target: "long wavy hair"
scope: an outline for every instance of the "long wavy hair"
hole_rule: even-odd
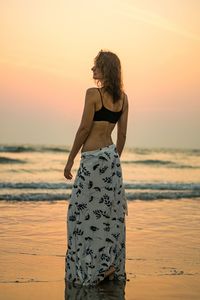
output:
[[[95,58],[94,61],[95,66],[99,68],[103,76],[103,87],[105,91],[109,93],[112,97],[114,103],[118,101],[122,96],[123,90],[123,86],[121,70],[121,64],[119,59],[117,55],[109,51],[105,51],[101,50]]]

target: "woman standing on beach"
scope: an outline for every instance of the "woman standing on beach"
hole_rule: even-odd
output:
[[[125,263],[125,239],[126,233],[125,216],[127,209],[120,159],[125,143],[126,137],[128,114],[128,99],[122,88],[121,67],[120,61],[116,54],[109,51],[103,51],[101,50],[95,58],[93,68],[92,66],[93,77],[96,81],[99,88],[89,88],[86,92],[84,109],[81,122],[78,130],[64,170],[64,175],[66,179],[72,179],[71,171],[75,158],[81,147],[81,159],[79,168],[73,186],[67,216],[67,222],[68,248],[66,252],[65,263],[65,281],[80,285],[96,285],[107,277],[108,279],[126,280]],[[117,123],[117,140],[116,145],[113,143],[111,135]]]

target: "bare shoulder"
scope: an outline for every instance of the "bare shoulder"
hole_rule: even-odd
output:
[[[97,92],[97,88],[94,87],[90,87],[92,88],[88,88],[86,91],[86,94],[91,95],[96,95],[98,91]]]
[[[96,102],[96,97],[98,93],[98,92],[97,88],[93,87],[86,89],[86,101],[88,101],[94,103]]]

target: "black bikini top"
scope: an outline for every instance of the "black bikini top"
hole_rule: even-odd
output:
[[[122,108],[119,112],[115,112],[108,109],[103,105],[103,100],[102,95],[98,87],[98,90],[100,94],[101,98],[102,106],[100,110],[96,111],[95,112],[94,116],[93,121],[107,121],[111,123],[117,123],[122,113],[123,109],[123,105],[122,104]],[[123,103],[124,105],[124,100]]]

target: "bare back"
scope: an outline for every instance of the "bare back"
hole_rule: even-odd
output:
[[[112,133],[115,127],[116,123],[112,123],[108,121],[93,121],[91,128],[91,129],[87,138],[82,147],[81,152],[90,151],[105,147],[106,146],[113,144],[112,137]],[[117,112],[118,112],[123,108],[122,114],[118,122],[118,124],[122,118],[123,120],[123,115],[126,107],[127,105],[127,97],[124,92],[122,99],[120,99],[117,103],[113,103],[112,98],[108,93],[104,93],[102,88],[101,90],[103,97],[103,103],[106,108],[112,111]],[[92,92],[92,96],[94,97],[94,110],[97,111],[101,109],[102,105],[100,94],[96,88],[94,88]],[[126,123],[125,126],[126,128]]]

